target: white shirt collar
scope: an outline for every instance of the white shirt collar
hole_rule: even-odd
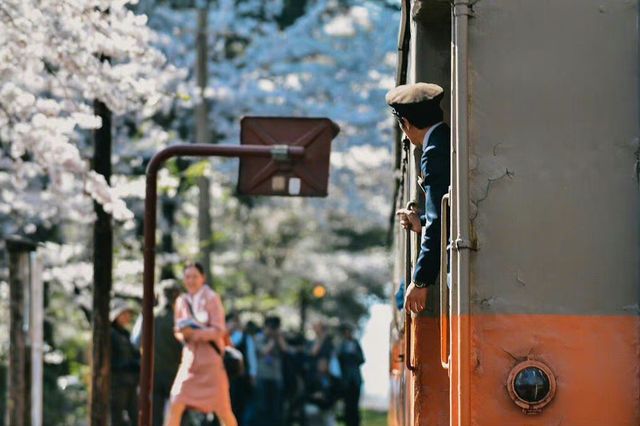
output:
[[[427,145],[429,138],[434,130],[440,125],[444,122],[442,121],[439,122],[431,126],[427,132],[423,140],[423,147],[425,147]]]
[[[205,289],[207,286],[206,282],[198,291],[194,294],[187,293],[187,296],[195,309],[198,305],[198,303],[203,296],[205,291]]]

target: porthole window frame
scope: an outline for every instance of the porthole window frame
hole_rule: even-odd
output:
[[[552,401],[556,394],[557,386],[555,375],[547,365],[539,361],[530,359],[521,362],[514,366],[508,376],[506,386],[510,397],[517,406],[520,407],[525,414],[538,414]],[[515,389],[515,380],[518,374],[525,369],[530,367],[537,368],[544,372],[548,378],[549,382],[549,392],[543,399],[535,403],[527,402],[518,395]]]

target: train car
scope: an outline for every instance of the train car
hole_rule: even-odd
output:
[[[452,131],[451,186],[442,206],[451,239],[441,241],[449,255],[443,257],[441,270],[449,273],[431,293],[427,311],[409,318],[397,309],[392,328],[390,425],[636,426],[640,424],[640,198],[638,0],[404,0],[397,83],[426,81],[440,84],[451,96],[444,105]],[[423,206],[422,194],[416,183],[420,152],[397,141],[398,188],[395,207],[414,201]],[[418,249],[418,236],[406,234],[395,224],[396,288],[407,284]]]

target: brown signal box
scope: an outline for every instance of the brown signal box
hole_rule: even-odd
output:
[[[241,121],[240,144],[247,145],[273,147],[271,157],[241,157],[240,162],[238,185],[238,194],[245,195],[324,197],[328,195],[328,189],[331,143],[339,132],[339,127],[331,120],[327,118],[258,117],[244,117]],[[291,147],[304,148],[304,155],[291,155]]]

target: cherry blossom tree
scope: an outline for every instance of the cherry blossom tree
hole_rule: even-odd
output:
[[[127,6],[132,2],[124,0],[7,0],[0,3],[0,154],[2,189],[0,196],[0,213],[12,221],[3,221],[6,231],[33,231],[36,224],[50,224],[61,218],[84,222],[92,220],[91,204],[85,201],[92,198],[117,220],[128,220],[133,215],[102,176],[90,170],[86,157],[86,132],[101,126],[100,119],[93,114],[93,100],[103,101],[115,115],[133,114],[144,119],[169,106],[173,98],[175,81],[184,77],[179,69],[167,63],[163,54],[152,46],[158,36],[147,26],[147,17],[133,13]]]
[[[334,294],[346,291],[364,305],[367,293],[380,295],[388,277],[384,272],[388,261],[384,249],[383,229],[387,224],[393,180],[391,146],[393,121],[389,119],[383,95],[393,84],[397,30],[397,10],[380,2],[320,0],[309,2],[304,14],[283,24],[280,18],[284,1],[220,0],[209,4],[210,73],[205,98],[210,104],[210,123],[218,142],[237,143],[240,116],[248,115],[328,116],[340,124],[342,131],[333,146],[330,197],[319,200],[256,199],[238,201],[232,196],[237,162],[215,160],[198,169],[211,176],[216,256],[214,269],[217,285],[228,293],[230,302],[239,307],[266,309],[289,292],[294,295],[301,282],[323,281]],[[169,59],[188,69],[194,69],[195,10],[188,8],[167,7],[164,2],[150,13],[150,25],[164,35],[160,46]],[[180,257],[194,257],[197,251],[195,228],[195,191],[179,192],[181,209],[178,222],[189,225],[172,229]],[[182,112],[178,112],[173,129],[193,128],[192,114],[184,113],[200,100],[200,92],[190,77],[181,88]],[[293,226],[296,238],[284,242],[283,236]],[[344,240],[369,241],[359,245]]]
[[[333,146],[330,207],[346,214],[358,214],[379,223],[387,221],[390,190],[384,184],[393,181],[391,162],[392,121],[388,117],[383,94],[394,85],[395,47],[397,36],[397,11],[381,2],[321,0],[310,2],[304,14],[282,29],[280,22],[283,4],[282,0],[219,0],[209,5],[210,84],[204,95],[210,103],[210,122],[219,142],[237,143],[240,116],[247,115],[327,116],[340,124],[343,131]],[[162,5],[151,13],[150,26],[166,32],[164,37],[172,41],[160,46],[170,60],[189,69],[194,69],[195,12],[191,9],[177,10]],[[199,91],[191,77],[181,89],[185,108],[199,101]]]
[[[8,0],[0,3],[0,183],[0,223],[2,234],[15,233],[37,236],[37,230],[50,229],[64,221],[85,224],[94,219],[92,199],[117,221],[125,222],[133,220],[133,214],[103,176],[90,169],[88,142],[90,131],[104,125],[92,110],[95,102],[105,105],[116,117],[125,115],[138,121],[147,120],[159,111],[168,109],[173,101],[176,82],[184,78],[184,73],[166,62],[164,55],[154,46],[157,36],[147,25],[147,16],[135,14],[130,7],[133,2],[125,0]],[[94,399],[108,404],[108,373],[102,383],[106,384],[100,394],[94,386]],[[94,335],[108,336],[108,320],[94,328]],[[101,312],[108,312],[109,297],[95,299],[94,304],[101,305]],[[99,409],[91,416],[102,424],[108,417]],[[74,230],[64,238],[68,243],[83,233]],[[108,345],[93,345],[108,358]],[[94,365],[94,377],[104,376],[104,369]],[[64,281],[73,282],[75,273],[64,277]],[[75,263],[73,271],[80,272],[82,264]],[[120,143],[133,143],[130,138],[116,141]]]
[[[209,105],[211,130],[217,143],[237,143],[241,115],[327,116],[340,124],[342,131],[332,146],[330,196],[326,199],[245,199],[234,194],[237,161],[218,160],[201,162],[171,161],[160,174],[161,197],[170,200],[158,223],[164,236],[172,237],[172,250],[158,256],[158,266],[177,265],[181,259],[192,257],[196,250],[197,176],[208,174],[211,180],[214,249],[214,285],[224,294],[230,306],[264,311],[275,307],[295,309],[297,292],[316,281],[324,284],[329,292],[320,310],[330,315],[345,309],[355,321],[365,312],[368,296],[382,296],[387,277],[389,257],[383,246],[392,191],[392,125],[384,104],[384,92],[393,85],[398,14],[394,0],[210,0],[209,5],[209,85],[203,95]],[[91,200],[96,200],[125,226],[115,228],[114,291],[121,296],[141,296],[141,225],[145,161],[162,146],[193,141],[193,109],[202,96],[194,81],[196,16],[193,0],[160,1],[72,0],[3,0],[0,4],[0,229],[29,235],[60,222],[57,238],[45,245],[45,279],[50,282],[61,341],[86,340],[89,328],[77,306],[90,307],[90,223],[94,218]],[[89,168],[91,131],[102,124],[92,111],[94,98],[103,101],[114,113],[114,170],[110,186]],[[66,329],[60,325],[72,317],[76,327]]]

